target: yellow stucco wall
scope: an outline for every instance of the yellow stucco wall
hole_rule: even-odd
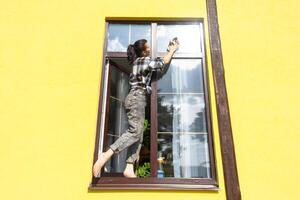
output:
[[[262,199],[267,200],[295,200],[300,199],[300,191],[297,183],[300,177],[300,149],[299,145],[300,137],[300,67],[299,53],[300,49],[300,14],[299,10],[300,2],[296,0],[264,0],[238,1],[218,0],[219,19],[227,86],[235,144],[239,175],[243,199],[252,200]]]
[[[205,0],[170,1],[166,0],[139,1],[135,0],[85,1],[81,0],[71,1],[38,1],[34,0],[24,1],[1,1],[0,12],[0,145],[0,199],[58,200],[127,199],[186,199],[225,200],[225,195],[216,117],[215,101],[212,101],[213,122],[218,174],[220,183],[220,192],[154,191],[120,191],[88,192],[88,186],[90,182],[94,148],[104,36],[104,20],[105,16],[116,17],[202,17],[206,18]],[[300,50],[300,26],[299,21],[300,13],[296,11],[300,4],[295,0],[280,1],[268,0],[240,1],[218,0],[219,19],[227,87],[242,195],[244,200],[270,199],[277,200],[299,200],[300,193],[296,183],[300,176],[300,161],[299,156],[300,126],[298,122],[300,115],[299,95],[300,61],[296,59]],[[209,73],[211,92],[213,86],[211,68],[209,64]]]

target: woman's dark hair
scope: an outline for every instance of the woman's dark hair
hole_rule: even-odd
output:
[[[130,65],[133,64],[133,63],[137,57],[142,57],[142,53],[145,49],[145,43],[148,41],[145,39],[139,39],[141,40],[137,40],[134,44],[130,44],[127,49],[127,60],[128,60]]]

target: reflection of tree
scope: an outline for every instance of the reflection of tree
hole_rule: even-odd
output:
[[[168,65],[163,72],[156,72],[157,79],[161,79],[158,83],[159,88],[158,92],[174,92],[181,93],[181,95],[158,95],[157,100],[157,108],[158,132],[172,132],[172,134],[167,133],[158,135],[158,151],[162,153],[165,158],[164,169],[166,176],[177,177],[185,176],[182,171],[186,163],[184,162],[191,162],[193,161],[188,161],[190,156],[196,154],[197,156],[200,152],[194,152],[190,155],[189,149],[196,150],[195,148],[190,146],[190,142],[196,145],[201,145],[206,142],[206,136],[201,134],[183,133],[177,133],[180,132],[206,132],[206,127],[205,110],[199,110],[197,98],[191,98],[189,95],[185,96],[184,92],[203,92],[202,77],[201,65],[197,64],[196,67],[188,68],[195,65],[194,62],[190,64],[184,62],[174,63],[171,70]],[[193,110],[192,113],[185,113],[195,106],[197,110]]]
[[[171,103],[171,105],[164,104],[165,100],[164,101],[165,97],[166,96],[158,95],[157,100],[157,109],[158,111],[157,116],[159,127],[158,126],[158,131],[163,132],[171,132],[173,129],[173,121],[174,107]]]
[[[174,106],[170,101],[167,96],[162,95],[158,95],[157,101],[158,111],[158,128],[159,132],[173,132],[172,134],[160,134],[158,139],[158,151],[162,153],[165,158],[164,169],[166,176],[175,176],[175,169],[177,169],[176,176],[181,176],[179,171],[177,167],[181,165],[179,161],[180,155],[184,156],[189,144],[181,144],[185,140],[181,136],[174,132],[180,131],[197,132],[206,132],[205,110],[201,110],[197,112],[195,117],[193,117],[193,122],[187,127],[182,126],[181,121],[181,117],[184,116],[180,107],[176,108]],[[188,136],[190,140],[200,144],[206,142],[206,136],[197,134],[192,134]],[[188,103],[193,103],[192,101]]]
[[[204,114],[203,111],[198,112],[196,114],[196,118],[195,116],[194,120],[189,127],[189,130],[193,132],[203,132],[205,131],[205,127],[204,120],[205,122],[204,118]]]
[[[206,126],[205,111],[203,110],[201,111],[196,113],[196,118],[195,116],[194,120],[190,126],[191,131],[196,132],[206,132]],[[206,160],[201,160],[201,161],[199,164],[198,162],[195,170],[198,171],[197,174],[194,174],[195,179],[196,178],[207,178],[210,176],[208,171],[210,167],[210,162],[204,158],[201,158]],[[192,134],[191,136],[191,140],[198,145],[207,145],[207,135],[199,134]],[[208,152],[194,152],[194,155],[203,155],[207,153]]]
[[[173,130],[173,119],[174,107],[171,103],[171,105],[164,104],[165,98],[165,96],[158,95],[157,100],[157,108],[158,112],[157,114],[158,126],[159,124],[158,129],[160,132],[172,132]],[[170,134],[160,134],[158,139],[158,152],[162,152],[162,156],[166,159],[163,165],[164,171],[166,176],[173,176],[173,150],[172,146],[173,142],[172,140],[174,135]],[[159,94],[159,89],[158,92]]]

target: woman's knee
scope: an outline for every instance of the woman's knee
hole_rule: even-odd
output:
[[[129,130],[128,128],[128,132],[130,132],[132,136],[133,137],[139,139],[141,135],[142,133],[143,135],[143,124],[141,123],[137,123],[133,126],[130,126]]]

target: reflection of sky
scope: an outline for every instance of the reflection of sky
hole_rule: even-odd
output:
[[[159,92],[174,92],[179,93],[188,92],[199,93],[203,92],[203,81],[201,59],[173,59],[171,63],[170,67],[167,72],[158,82],[158,86]]]
[[[127,46],[129,42],[129,38],[128,36],[129,30],[129,26],[126,24],[110,24],[108,30],[108,46],[107,50],[110,51],[123,51],[127,50]]]
[[[157,45],[158,43],[158,51],[161,52],[165,52],[169,42],[172,38],[177,37],[179,41],[180,45],[178,52],[190,52],[197,53],[201,52],[200,33],[200,25],[158,25],[158,33],[157,31],[158,40]]]
[[[169,41],[174,37],[178,37],[180,45],[178,52],[191,53],[197,53],[201,52],[200,32],[201,26],[199,25],[188,25],[158,25],[157,36],[158,51],[165,52]],[[136,40],[143,39],[147,39],[151,45],[151,26],[148,24],[109,24],[108,33],[108,51],[126,51],[129,44],[133,44]]]
[[[196,108],[201,108],[204,107],[204,95],[200,94],[194,95],[186,95],[182,94],[184,95],[163,95],[164,97],[162,102],[162,106],[167,106],[174,105],[172,106],[176,109],[182,108],[184,106],[188,106],[192,107],[196,106]],[[198,110],[199,113],[199,109]]]
[[[199,59],[180,59],[182,60],[177,59],[173,59],[172,62],[172,66],[173,64],[175,68],[179,68],[180,70],[180,67],[182,71],[191,71],[196,69],[198,68],[199,70],[201,66],[199,66],[201,62],[201,60]]]
[[[205,105],[204,100],[204,96],[202,95],[164,95],[163,101],[161,103],[162,106],[169,106],[167,107],[173,106],[174,108],[173,118],[181,118],[177,120],[180,121],[179,127],[180,125],[180,130],[184,131],[185,130],[189,130],[190,127],[197,117],[197,113],[202,112],[204,112]]]
[[[109,39],[108,42],[108,46],[107,51],[125,51],[127,50],[124,45],[120,42],[119,37],[115,37],[117,38]]]
[[[140,39],[146,39],[151,46],[151,40],[150,33],[151,35],[151,30],[149,25],[131,25],[130,30],[130,43],[132,44],[136,41]]]
[[[109,24],[108,33],[108,44],[107,51],[119,51],[123,52],[127,51],[127,48],[129,44],[133,44],[136,40],[143,39],[147,39],[147,41],[151,44],[150,36],[151,32],[151,30],[150,25],[146,25],[128,24]]]

